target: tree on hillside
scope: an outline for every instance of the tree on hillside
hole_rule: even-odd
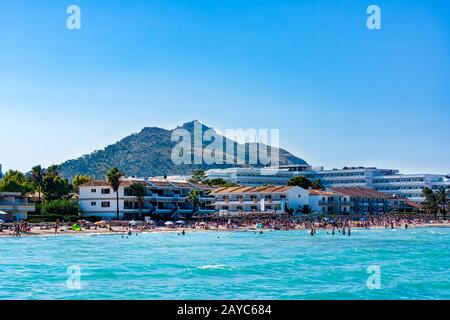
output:
[[[74,192],[79,192],[79,186],[88,182],[92,181],[93,179],[92,177],[84,175],[76,175],[73,179],[72,181],[73,189]]]
[[[7,192],[19,192],[22,194],[32,191],[32,186],[27,180],[23,173],[15,170],[9,170],[3,177],[0,181],[0,191]]]
[[[144,201],[145,191],[146,193],[145,186],[141,183],[133,183],[130,188],[132,192],[132,195],[136,197],[137,199],[139,210],[139,218],[141,221],[142,217],[142,209]]]
[[[295,176],[288,180],[288,186],[298,186],[304,189],[308,189],[310,188],[312,183],[311,182],[309,179],[303,176]]]
[[[120,172],[118,168],[116,167],[112,167],[107,174],[107,180],[109,184],[112,188],[113,190],[116,194],[116,206],[117,220],[121,219],[120,218],[119,213],[119,197],[118,192],[120,185],[120,180],[124,175],[124,173]]]
[[[44,171],[40,165],[35,165],[31,170],[31,174],[30,181],[33,185],[35,189],[38,193],[38,202],[41,203],[41,196],[43,184]]]
[[[196,183],[202,183],[206,180],[207,176],[204,170],[198,169],[194,169],[191,178],[190,177],[189,182]]]

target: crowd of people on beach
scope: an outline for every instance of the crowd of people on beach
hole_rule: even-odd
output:
[[[187,230],[192,230],[241,231],[250,230],[262,232],[262,230],[308,230],[311,236],[315,235],[318,230],[324,230],[330,235],[340,234],[350,236],[353,229],[386,228],[384,229],[406,228],[418,226],[439,224],[446,225],[449,221],[419,218],[397,217],[390,215],[379,216],[367,216],[355,218],[345,217],[336,218],[323,216],[309,217],[284,217],[276,216],[266,217],[262,216],[254,217],[219,217],[207,219],[184,220],[175,223],[164,221],[103,221],[92,223],[85,220],[81,220],[75,223],[55,221],[57,222],[33,225],[24,220],[17,223],[0,225],[0,234],[5,230],[10,230],[9,234],[18,237],[24,234],[28,234],[45,233],[59,234],[61,232],[65,233],[82,232],[122,233],[124,235],[148,231],[176,231],[183,236]]]

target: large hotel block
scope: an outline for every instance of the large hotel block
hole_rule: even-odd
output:
[[[278,185],[286,185],[289,179],[295,176],[300,175],[304,176],[311,180],[320,179],[325,187],[361,187],[370,188],[388,195],[400,197],[419,202],[423,200],[422,194],[422,190],[426,187],[434,190],[441,186],[450,189],[450,179],[447,175],[427,174],[400,174],[398,170],[388,169],[380,169],[373,167],[345,167],[341,169],[324,170],[323,167],[314,168],[308,165],[293,165],[291,166],[281,166],[277,168],[240,168],[214,169],[207,172],[209,178],[220,178],[240,185],[249,186]]]
[[[234,215],[260,212],[269,213],[286,213],[290,211],[295,215],[302,214],[305,206],[309,207],[310,213],[346,215],[361,214],[382,214],[397,209],[404,211],[414,209],[406,199],[394,198],[388,197],[385,193],[379,192],[369,188],[353,187],[334,187],[326,191],[309,189],[304,189],[297,186],[260,186],[256,187],[238,187],[218,188],[210,194],[215,195],[215,207],[218,212],[224,215]]]

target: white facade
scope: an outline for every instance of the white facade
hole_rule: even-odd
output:
[[[284,213],[286,207],[296,210],[301,209],[304,205],[308,205],[308,199],[309,191],[296,186],[265,186],[263,187],[237,187],[219,188],[211,193],[215,198],[215,209],[224,214],[231,214],[257,212]]]
[[[423,200],[421,193],[424,188],[427,187],[433,190],[441,186],[450,189],[450,179],[446,175],[426,174],[400,174],[398,170],[388,169],[380,169],[372,167],[345,167],[341,169],[324,170],[323,167],[315,168],[304,165],[295,165],[291,166],[281,166],[277,168],[240,168],[214,169],[207,171],[208,178],[220,178],[240,185],[249,186],[278,185],[287,185],[287,183],[292,177],[300,175],[304,176],[311,180],[321,179],[322,184],[326,187],[366,187],[371,188],[389,195],[395,195],[419,202]]]
[[[214,199],[206,193],[212,188],[184,182],[176,182],[164,180],[148,180],[131,178],[129,179],[122,179],[118,190],[119,202],[119,219],[128,218],[138,218],[140,214],[144,216],[150,214],[170,217],[179,215],[183,216],[190,215],[194,213],[207,213],[214,211],[211,204]],[[106,181],[92,181],[80,186],[79,189],[79,205],[81,214],[87,216],[96,216],[106,219],[117,219],[117,203],[116,194]],[[133,195],[130,188],[133,183],[142,183],[145,187],[145,194],[143,198],[142,208],[139,208],[138,198]],[[201,206],[195,207],[187,200],[187,196],[191,190],[198,190]]]

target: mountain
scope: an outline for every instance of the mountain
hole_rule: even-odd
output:
[[[224,168],[237,166],[237,164],[207,164],[203,162],[202,164],[175,164],[171,159],[172,149],[179,143],[171,141],[174,130],[178,129],[182,129],[186,132],[193,134],[195,128],[201,128],[203,133],[209,129],[214,130],[197,121],[192,121],[172,130],[168,130],[155,127],[147,127],[143,129],[138,133],[130,135],[114,144],[107,146],[104,150],[99,150],[76,159],[66,161],[60,165],[59,170],[60,174],[65,177],[70,178],[78,174],[89,175],[98,179],[104,178],[107,172],[112,166],[116,166],[128,176],[150,177],[155,176],[189,174],[195,169],[199,168],[205,170],[216,168]],[[279,165],[296,164],[307,164],[304,160],[297,157],[285,150],[280,148],[279,151]],[[223,137],[216,133],[218,136],[223,138],[223,147],[227,142],[231,142],[235,148],[232,157],[236,160],[236,146],[245,147],[246,160],[249,158],[249,150],[253,150],[250,146],[258,148],[267,147],[263,144],[255,143],[242,145]],[[211,141],[201,143],[203,148],[209,145]],[[201,149],[195,150],[196,154],[201,154]],[[269,146],[269,154],[273,150]]]

